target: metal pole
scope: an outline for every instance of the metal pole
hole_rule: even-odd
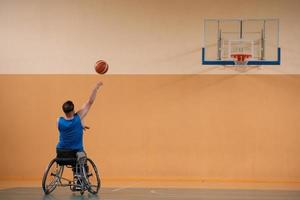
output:
[[[222,33],[220,29],[220,22],[218,19],[218,34],[217,38],[218,36],[217,45],[218,50],[217,53],[218,51],[217,59],[220,60],[221,60],[221,52],[222,44],[221,46],[222,38],[222,34],[221,36]]]
[[[265,34],[266,20],[264,20],[263,28],[261,36],[261,60],[265,60]]]
[[[243,39],[243,20],[240,20],[240,39]]]

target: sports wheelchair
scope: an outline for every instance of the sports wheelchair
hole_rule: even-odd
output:
[[[42,187],[45,194],[49,194],[54,191],[57,186],[69,187],[71,191],[76,192],[74,191],[79,191],[82,196],[86,190],[93,194],[97,194],[101,186],[101,181],[99,177],[99,173],[96,166],[93,161],[89,158],[87,158],[84,152],[78,152],[70,150],[57,149],[57,157],[53,159],[49,164],[44,174],[42,181]],[[63,177],[64,167],[71,168],[73,172],[73,180],[68,179]]]

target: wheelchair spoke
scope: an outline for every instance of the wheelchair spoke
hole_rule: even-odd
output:
[[[54,179],[47,187],[49,188],[50,186],[50,188],[54,186],[55,184],[56,186],[57,179]]]

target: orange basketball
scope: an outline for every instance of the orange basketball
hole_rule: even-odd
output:
[[[103,60],[98,60],[95,64],[95,71],[100,74],[105,74],[107,72],[109,67],[107,63]]]

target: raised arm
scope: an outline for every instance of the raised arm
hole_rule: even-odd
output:
[[[81,119],[82,119],[86,116],[92,105],[95,100],[98,89],[104,84],[102,82],[98,82],[92,91],[92,92],[88,100],[77,113],[78,113]]]

